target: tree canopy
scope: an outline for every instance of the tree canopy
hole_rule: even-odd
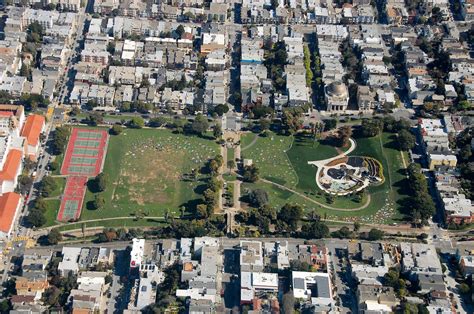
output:
[[[207,131],[209,127],[209,124],[207,119],[204,115],[200,114],[199,113],[191,124],[191,131],[196,134],[201,136],[205,134]]]

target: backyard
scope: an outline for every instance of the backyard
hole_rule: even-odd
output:
[[[168,130],[141,129],[143,130],[126,129],[121,135],[110,137],[107,154],[103,171],[107,176],[107,189],[101,193],[105,200],[104,207],[96,210],[88,209],[95,196],[89,189],[86,194],[81,220],[99,219],[113,217],[127,217],[135,215],[139,212],[144,216],[153,217],[163,217],[167,209],[171,215],[178,216],[180,207],[190,205],[200,196],[196,192],[203,184],[199,177],[195,180],[186,179],[182,177],[191,173],[193,169],[200,170],[210,158],[218,154],[218,147],[216,143],[204,138],[175,134]]]

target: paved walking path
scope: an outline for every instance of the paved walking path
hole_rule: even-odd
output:
[[[271,184],[281,189],[286,190],[295,194],[305,199],[322,207],[329,209],[340,211],[344,211],[348,212],[357,211],[364,209],[370,204],[371,198],[370,194],[367,195],[367,200],[365,204],[359,207],[350,209],[333,207],[319,202],[303,194],[285,186],[265,179],[259,179],[263,182]]]

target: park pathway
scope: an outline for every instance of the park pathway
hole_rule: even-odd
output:
[[[258,134],[255,134],[255,136],[251,143],[250,143],[241,149],[242,151],[246,150],[250,148],[257,142],[258,138]]]
[[[241,209],[240,196],[241,198],[241,181],[237,179],[232,181],[228,181],[227,184],[233,184],[233,207],[223,207],[224,211],[226,215],[226,230],[228,234],[232,234],[232,233],[235,228],[236,224],[235,220],[235,216]],[[226,165],[228,161],[227,154],[227,146],[229,143],[233,143],[234,155],[234,160],[240,161],[241,157],[241,150],[240,145],[236,145],[236,143],[239,143],[241,139],[240,136],[240,132],[226,131],[223,136],[226,142],[224,149],[226,153],[224,160]],[[234,172],[230,169],[229,173],[231,174]]]
[[[357,211],[364,209],[370,204],[371,198],[370,194],[367,195],[367,200],[365,204],[359,207],[350,209],[333,207],[319,202],[299,192],[280,184],[264,179],[259,179],[263,182],[271,184],[279,188],[293,193],[311,202],[327,209],[329,209],[348,212]]]
[[[75,225],[76,224],[80,226],[80,225],[89,223],[93,222],[97,222],[115,220],[125,220],[136,219],[136,217],[134,216],[122,216],[120,217],[112,217],[93,219],[81,221],[79,221],[72,223],[67,222],[61,223],[51,226],[40,228],[34,231],[33,234],[44,234],[44,233],[56,228],[65,226],[71,224]],[[166,218],[163,216],[159,216],[151,217],[145,216],[144,219],[163,220]],[[96,228],[97,226],[93,227]]]
[[[234,206],[233,206],[236,211],[240,211],[241,209],[241,204],[240,200],[241,194],[241,181],[239,180],[235,180],[234,183],[234,191],[233,200]]]
[[[222,165],[219,170],[218,179],[219,181],[224,182],[223,176],[222,175],[226,169],[227,167],[226,162],[227,164],[227,149],[225,145],[221,145],[220,148],[220,153],[223,159],[222,158],[223,162]],[[223,199],[222,195],[223,193],[223,189],[219,189],[218,194],[218,211],[221,213],[224,207],[223,204]]]

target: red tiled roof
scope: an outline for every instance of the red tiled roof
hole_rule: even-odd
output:
[[[16,193],[10,192],[11,193],[6,193],[0,196],[0,230],[6,233],[9,232],[11,226],[13,222],[15,216],[16,210],[20,201],[20,195]]]
[[[45,119],[43,116],[34,114],[28,116],[24,127],[22,131],[21,136],[26,137],[28,145],[36,146],[38,144],[40,135],[42,130],[45,123]]]
[[[5,181],[9,181],[14,180],[18,172],[18,170],[21,164],[22,156],[22,152],[14,149],[9,152],[5,163],[2,170],[0,172],[0,180]]]
[[[14,303],[33,303],[35,300],[35,296],[31,295],[33,296],[27,295],[29,296],[23,295],[13,295],[11,298],[11,302]]]

